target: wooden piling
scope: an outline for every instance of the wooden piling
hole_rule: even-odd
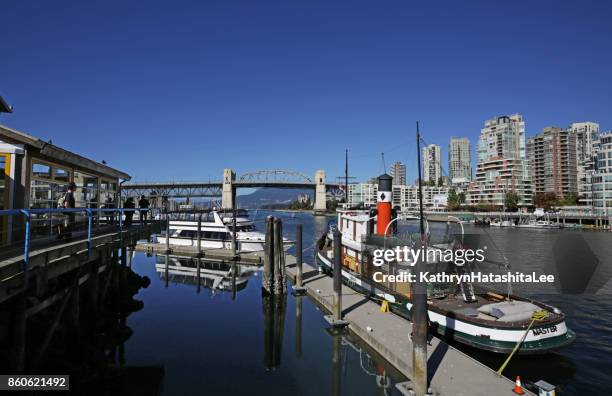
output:
[[[197,249],[198,257],[200,257],[202,253],[201,246],[201,236],[202,218],[202,214],[200,213],[198,217],[197,230]]]
[[[282,220],[279,219],[278,228],[278,234],[277,234],[279,249],[279,257],[278,268],[280,273],[281,291],[282,294],[286,294],[287,290],[287,282],[286,269],[285,252],[283,234]]]
[[[269,215],[266,219],[266,228],[264,252],[264,261],[262,279],[262,287],[265,292],[269,294],[273,294],[274,268],[274,246],[273,217]]]
[[[333,280],[334,300],[334,308],[332,313],[334,316],[334,320],[339,321],[342,319],[342,297],[341,288],[342,284],[341,275],[341,233],[336,229],[333,234],[334,252]]]
[[[170,217],[168,213],[166,213],[166,253],[168,253],[171,251],[170,248],[170,240],[169,242],[170,236]]]
[[[421,260],[417,260],[416,267],[417,280],[413,285],[412,293],[413,303],[410,313],[413,325],[412,329],[413,363],[413,388],[416,395],[426,395],[428,387],[427,374],[427,298],[427,292],[425,283],[418,280],[419,273],[424,272],[424,268],[426,263]],[[421,243],[422,250],[427,251],[427,245],[424,238]]]
[[[303,265],[302,244],[302,224],[297,224],[296,227],[295,245],[296,247],[296,281],[295,286],[301,288],[302,286],[303,276],[302,263]]]
[[[282,264],[283,260],[284,253],[282,243],[282,223],[280,219],[274,217],[273,222],[273,228],[274,262],[273,292],[277,295],[284,294],[283,285],[283,275],[284,269]]]
[[[233,211],[232,238],[232,249],[234,260],[237,256],[237,212],[235,198],[235,188],[234,191],[233,195],[234,195],[233,201],[234,207]]]

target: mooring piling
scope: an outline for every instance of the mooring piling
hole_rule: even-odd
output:
[[[269,215],[266,219],[266,232],[265,237],[264,256],[264,260],[262,280],[262,287],[265,293],[272,294],[273,292],[272,288],[274,275],[273,271],[274,269],[274,256],[273,217]]]
[[[302,284],[303,278],[303,262],[302,239],[302,224],[297,224],[296,227],[295,239],[296,257],[296,281],[293,287],[293,291],[294,295],[302,295],[306,292]]]
[[[170,248],[170,217],[168,213],[166,213],[166,254],[170,253],[171,249]]]
[[[262,277],[262,287],[264,294],[271,294],[282,295],[286,294],[287,287],[286,282],[286,278],[285,257],[282,227],[282,220],[269,216],[266,220],[266,232],[264,252],[264,269]]]
[[[236,207],[234,207],[233,214],[232,219],[233,217],[232,232],[232,249],[234,260],[237,256],[237,252],[238,248],[237,243],[237,211]],[[235,195],[235,190],[234,192],[234,197]],[[235,202],[235,198],[234,201],[232,202]]]
[[[197,228],[197,251],[198,257],[200,257],[202,253],[201,246],[201,238],[202,218],[202,214],[200,213],[198,217]]]
[[[325,316],[325,319],[334,327],[343,327],[349,324],[342,319],[342,276],[341,272],[342,260],[341,256],[342,252],[341,245],[341,237],[342,235],[340,231],[336,229],[333,234],[334,252],[333,277],[333,304],[332,315]]]
[[[280,264],[281,262],[281,257],[284,253],[282,249],[282,223],[279,218],[274,217],[273,222],[273,226],[274,262],[274,278],[273,290],[274,294],[283,294],[282,285],[283,285],[282,278],[283,272]]]

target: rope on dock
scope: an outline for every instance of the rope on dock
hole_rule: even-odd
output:
[[[544,310],[535,311],[532,315],[532,319],[530,323],[525,332],[508,357],[502,365],[497,371],[497,374],[501,376],[503,371],[513,356],[517,351],[520,346],[525,340],[528,333],[535,321],[540,321],[545,319],[548,317],[548,313]]]

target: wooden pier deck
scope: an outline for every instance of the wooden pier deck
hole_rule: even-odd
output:
[[[91,247],[86,237],[81,235],[67,241],[58,241],[37,247],[29,252],[28,269],[27,273],[29,286],[36,289],[34,294],[38,295],[43,294],[49,281],[75,270],[89,263],[99,261],[104,265],[104,259],[110,257],[111,253],[122,248],[135,246],[138,240],[147,238],[152,234],[160,231],[162,224],[154,223],[146,227],[140,227],[136,226],[120,230],[110,230],[91,236]],[[23,289],[23,281],[24,255],[20,254],[9,257],[5,257],[0,260],[0,304],[13,296],[27,291]]]
[[[408,378],[412,377],[412,347],[409,337],[412,323],[391,313],[380,313],[380,306],[343,284],[342,289],[343,319],[349,322],[349,329],[361,338]],[[463,396],[490,395],[508,396],[515,395],[513,391],[514,383],[507,378],[498,376],[493,370],[454,348],[438,338],[432,337],[428,346],[428,373],[430,386],[435,395]],[[308,295],[321,307],[331,312],[333,305],[333,285],[332,278],[321,274],[311,265],[303,264],[303,283]],[[295,257],[287,256],[287,275],[294,283],[296,274]],[[527,395],[534,394],[524,389]]]

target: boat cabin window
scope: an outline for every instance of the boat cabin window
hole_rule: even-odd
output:
[[[242,226],[238,226],[236,227],[238,232],[246,232],[255,231],[255,229],[254,225],[246,225]],[[229,231],[233,231],[233,227],[231,225],[227,227],[231,230]]]

